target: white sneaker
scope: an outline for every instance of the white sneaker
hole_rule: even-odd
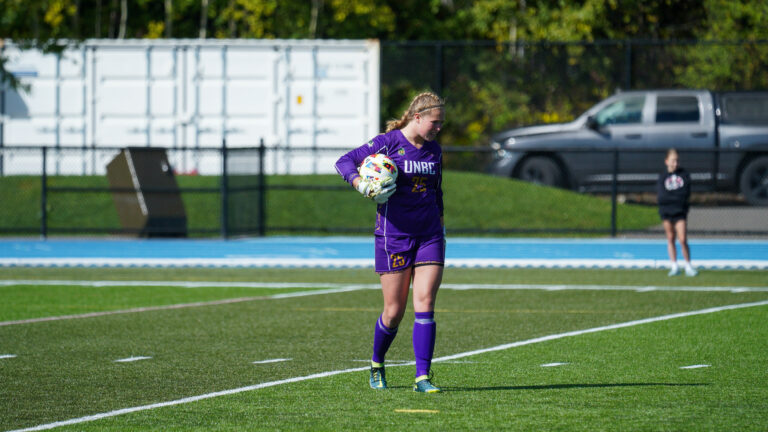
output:
[[[692,277],[697,275],[699,273],[691,266],[686,266],[685,268],[685,272],[686,276]]]
[[[676,266],[672,266],[668,274],[668,276],[675,276],[679,274],[679,267],[675,265]]]

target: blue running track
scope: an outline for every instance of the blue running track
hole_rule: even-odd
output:
[[[233,240],[209,239],[98,239],[0,240],[0,267],[22,266],[29,267],[373,267],[373,237],[268,237]],[[669,265],[664,240],[588,239],[500,239],[448,238],[446,265],[452,267],[534,267],[557,268],[661,268]],[[692,240],[690,243],[694,265],[701,268],[742,269],[768,269],[768,240]]]

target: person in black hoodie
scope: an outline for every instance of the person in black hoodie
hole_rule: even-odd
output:
[[[691,189],[690,184],[690,175],[685,169],[679,166],[679,155],[675,149],[669,149],[666,154],[665,163],[667,170],[659,175],[657,186],[657,200],[659,208],[659,213],[663,223],[667,241],[667,249],[671,263],[669,276],[677,275],[680,271],[677,261],[677,252],[675,244],[676,237],[680,245],[683,257],[685,261],[684,268],[686,276],[696,276],[697,272],[690,263],[690,251],[687,240],[687,216],[689,209],[689,201]]]

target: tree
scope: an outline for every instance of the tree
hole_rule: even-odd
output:
[[[0,26],[2,33],[0,37],[12,39],[19,46],[24,49],[36,48],[46,52],[60,52],[66,47],[58,41],[63,38],[75,40],[74,35],[78,34],[71,26],[78,21],[72,19],[77,12],[76,4],[71,0],[58,0],[54,1],[36,0],[3,0],[0,4]],[[0,51],[0,85],[8,84],[13,88],[20,88],[20,83],[13,74],[6,70],[7,59]]]

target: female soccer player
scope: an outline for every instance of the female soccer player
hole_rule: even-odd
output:
[[[696,276],[697,272],[690,263],[690,251],[687,240],[687,215],[689,210],[690,186],[690,175],[685,169],[679,166],[679,159],[678,152],[674,149],[668,149],[665,160],[666,172],[660,174],[657,183],[657,198],[660,214],[666,234],[668,254],[671,262],[670,277],[679,274],[675,241],[676,236],[679,242],[685,262],[684,268],[686,276]]]
[[[375,227],[375,272],[380,275],[384,306],[375,326],[370,374],[370,386],[375,389],[387,389],[384,362],[385,355],[395,337],[405,312],[411,281],[413,281],[413,304],[415,315],[412,339],[416,363],[416,376],[413,388],[416,392],[434,393],[442,391],[430,382],[430,368],[434,350],[436,327],[434,316],[435,299],[442,279],[445,253],[445,241],[443,225],[443,200],[441,184],[442,153],[439,144],[433,140],[441,130],[445,116],[444,101],[433,93],[425,92],[415,97],[400,119],[389,121],[385,133],[341,157],[335,166],[341,176],[364,196],[372,198],[378,203]],[[394,186],[384,186],[362,180],[356,169],[367,156],[376,153],[384,153],[397,164],[398,175]]]

